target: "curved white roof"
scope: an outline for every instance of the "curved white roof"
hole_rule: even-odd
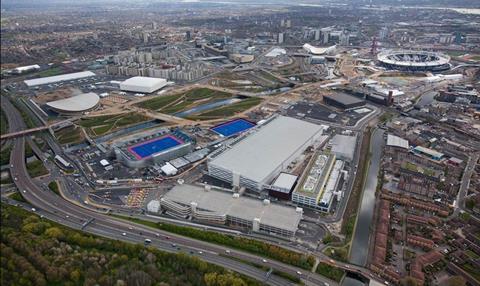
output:
[[[307,43],[303,45],[303,48],[308,52],[312,54],[319,55],[326,54],[324,53],[329,53],[335,50],[336,46],[337,45],[335,45],[328,47],[316,47]]]
[[[377,60],[386,64],[407,67],[430,67],[441,66],[449,63],[450,57],[446,55],[438,53],[433,52],[419,51],[388,51],[377,54]],[[436,60],[424,61],[415,61],[420,56],[427,56],[435,59]],[[407,58],[406,55],[410,55]]]
[[[89,93],[83,93],[78,95],[63,99],[50,102],[45,105],[49,106],[49,107],[59,111],[72,112],[82,112],[91,109],[96,106],[99,102],[100,98],[96,93],[91,92]]]

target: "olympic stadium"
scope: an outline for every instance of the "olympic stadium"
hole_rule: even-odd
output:
[[[378,54],[377,57],[378,63],[388,69],[413,72],[417,71],[426,72],[424,71],[436,72],[447,71],[451,66],[449,62],[451,57],[440,53],[423,51],[386,51]]]

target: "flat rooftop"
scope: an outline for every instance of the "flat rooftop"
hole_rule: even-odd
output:
[[[96,74],[90,71],[82,71],[84,72],[80,72],[65,74],[54,76],[25,80],[24,83],[29,87],[47,84],[59,82],[63,81],[67,81],[84,78],[89,77],[96,76]]]
[[[301,184],[298,185],[295,192],[308,197],[317,198],[326,182],[330,174],[332,164],[333,164],[336,158],[334,154],[318,154],[312,161],[308,167],[309,168],[302,179]]]
[[[214,212],[219,215],[226,215],[252,221],[256,218],[260,218],[260,223],[294,232],[298,229],[298,225],[302,217],[301,213],[297,212],[295,208],[272,204],[264,204],[263,201],[241,196],[235,199],[232,193],[214,190],[206,191],[203,187],[184,184],[176,186],[167,193],[163,198],[171,201],[190,206],[192,202],[197,203],[197,208]]]
[[[325,95],[324,98],[327,98],[343,104],[346,105],[357,104],[362,103],[365,101],[361,99],[344,93],[339,92],[332,95]]]
[[[252,133],[242,140],[228,148],[222,153],[213,158],[209,163],[217,167],[225,169],[257,182],[268,183],[263,181],[268,178],[276,170],[281,171],[281,165],[290,160],[293,155],[308,144],[310,140],[316,139],[321,135],[323,128],[322,126],[289,117],[279,116],[260,126]]]

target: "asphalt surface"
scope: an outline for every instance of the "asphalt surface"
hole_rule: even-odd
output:
[[[203,260],[225,267],[271,285],[292,285],[289,281],[273,275],[266,280],[266,272],[240,262],[219,255],[220,253],[270,267],[294,275],[299,275],[304,281],[306,285],[325,285],[324,283],[331,285],[339,285],[334,282],[319,275],[288,265],[259,256],[229,249],[230,253],[226,253],[227,248],[157,230],[111,217],[82,207],[72,203],[51,192],[42,189],[28,174],[25,162],[25,138],[21,137],[13,140],[12,144],[13,148],[10,156],[11,174],[17,187],[21,191],[22,195],[35,209],[30,209],[64,225],[81,230],[83,224],[93,218],[94,222],[85,227],[84,231],[110,238],[136,243],[143,243],[146,238],[151,239],[153,245],[162,250],[172,252],[185,251],[199,257]],[[8,119],[11,132],[22,130],[26,127],[20,114],[5,97],[2,101],[2,106]],[[176,244],[179,249],[175,249],[171,244]]]

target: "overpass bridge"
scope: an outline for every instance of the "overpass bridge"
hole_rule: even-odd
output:
[[[68,123],[72,124],[70,120],[64,120],[59,122],[58,122],[38,127],[23,130],[14,132],[7,133],[0,136],[0,140],[5,140],[20,137],[34,133],[46,130],[50,130],[50,128],[52,128],[64,125]]]

